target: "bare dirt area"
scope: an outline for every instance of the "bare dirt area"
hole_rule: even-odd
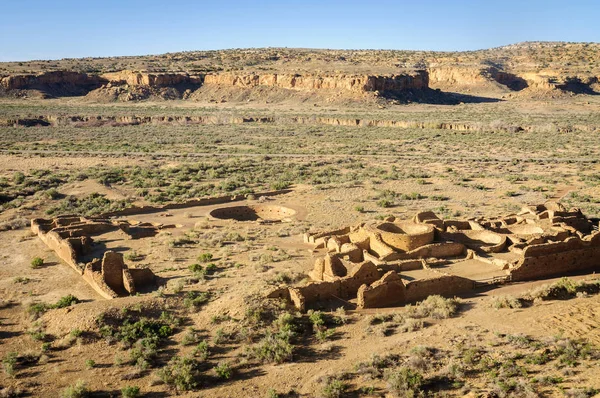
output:
[[[380,52],[271,49],[175,54],[167,64],[163,56],[95,60],[95,73],[77,60],[56,61],[51,67],[37,62],[0,65],[0,293],[0,396],[45,396],[368,397],[593,397],[600,390],[599,280],[600,156],[597,45],[532,43],[472,53]]]

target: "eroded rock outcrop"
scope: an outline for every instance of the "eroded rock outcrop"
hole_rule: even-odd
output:
[[[259,86],[266,86],[286,89],[305,90],[340,90],[357,93],[380,91],[399,91],[411,89],[421,90],[428,88],[428,75],[426,71],[415,71],[417,72],[394,75],[381,76],[371,75],[350,75],[284,74],[270,73],[272,74],[242,73],[218,73],[205,75],[204,85],[219,85],[223,86],[251,88]]]

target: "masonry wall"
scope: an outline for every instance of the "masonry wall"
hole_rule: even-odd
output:
[[[405,299],[407,303],[418,301],[426,298],[431,295],[439,295],[449,297],[453,297],[458,294],[464,293],[473,290],[475,286],[474,280],[452,275],[441,275],[435,278],[411,281],[406,284],[406,288]]]
[[[523,257],[511,273],[512,281],[520,281],[536,279],[547,277],[563,275],[571,272],[596,269],[600,271],[600,232],[597,232],[584,241],[576,237],[572,237],[563,242],[556,242],[530,246],[524,249]]]

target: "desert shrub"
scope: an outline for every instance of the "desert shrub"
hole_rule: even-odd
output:
[[[425,199],[426,197],[417,192],[412,192],[408,194],[404,194],[400,195],[400,198],[403,200],[418,200]]]
[[[48,304],[42,303],[33,303],[28,306],[26,311],[29,316],[34,320],[37,319],[47,311],[50,307]]]
[[[408,312],[412,317],[419,318],[430,317],[436,319],[445,319],[454,316],[458,310],[458,300],[446,298],[438,295],[431,295],[424,300],[418,303],[414,306],[408,306]]]
[[[21,172],[15,172],[13,175],[13,181],[15,185],[22,184],[25,180],[25,175]]]
[[[215,372],[219,378],[224,379],[230,379],[232,376],[233,372],[231,368],[228,363],[222,362],[221,362],[214,368]]]
[[[211,261],[213,259],[213,255],[210,253],[203,253],[198,256],[197,260],[203,263],[207,263]]]
[[[558,358],[560,364],[567,366],[577,366],[579,361],[583,359],[587,359],[591,357],[593,353],[593,348],[589,343],[583,340],[563,339],[556,342],[556,349],[555,354]]]
[[[210,351],[208,343],[204,340],[202,342],[198,343],[198,345],[194,348],[193,353],[193,355],[198,357],[202,360],[207,360],[210,355]]]
[[[496,296],[491,300],[490,305],[491,307],[496,309],[507,308],[521,308],[522,306],[521,301],[517,298],[507,295],[500,296]]]
[[[143,370],[153,366],[158,356],[158,346],[159,340],[155,337],[151,338],[143,338],[136,341],[130,351],[130,360],[134,365]]]
[[[183,337],[181,343],[181,344],[186,345],[190,345],[198,343],[199,339],[199,335],[198,334],[194,328],[189,328],[187,332]]]
[[[95,361],[91,359],[87,359],[85,363],[86,364],[86,368],[91,369],[95,367],[96,365]]]
[[[331,338],[335,333],[335,331],[331,329],[324,329],[322,330],[317,330],[315,334],[316,337],[318,341],[322,343],[323,342]]]
[[[18,355],[17,352],[11,352],[7,354],[6,354],[2,360],[2,362],[4,369],[5,373],[10,376],[14,376],[16,372],[15,367],[16,367]]]
[[[164,323],[146,318],[142,318],[135,323],[124,323],[119,329],[117,335],[118,339],[124,342],[131,344],[140,339],[147,338],[154,338],[161,339],[170,336],[173,332],[171,326],[164,324]]]
[[[53,188],[46,190],[45,193],[44,193],[47,198],[53,200],[59,199],[61,196],[61,194],[54,188]]]
[[[400,367],[400,368],[388,371],[385,375],[389,391],[397,397],[410,398],[417,396],[419,394],[424,383],[424,378],[418,371],[405,367]]]
[[[317,329],[325,326],[325,322],[326,322],[324,314],[320,311],[310,311],[308,312],[309,316],[309,319],[315,329]]]
[[[197,243],[196,241],[188,237],[184,236],[185,237],[181,237],[171,240],[168,244],[172,247],[180,247],[193,245]]]
[[[271,189],[276,190],[280,190],[287,189],[292,185],[288,182],[284,181],[277,181],[270,184]]]
[[[75,384],[68,387],[61,393],[61,398],[85,398],[90,396],[90,391],[88,388],[86,383],[82,380],[78,380]]]
[[[130,205],[128,201],[124,200],[110,200],[103,195],[98,193],[93,193],[88,196],[80,199],[74,196],[70,196],[63,200],[56,206],[52,207],[45,212],[50,215],[73,214],[82,214],[87,216],[111,211],[122,210]]]
[[[200,273],[204,271],[204,267],[200,264],[196,263],[192,264],[187,268],[192,272],[195,273]]]
[[[208,292],[197,292],[189,291],[186,296],[183,303],[185,307],[192,311],[198,311],[203,305],[209,301],[210,295]]]
[[[399,330],[402,332],[411,332],[423,329],[425,326],[424,320],[420,319],[412,318],[408,317],[410,318],[405,318],[401,324],[400,323]]]
[[[124,255],[124,259],[130,261],[138,261],[142,260],[145,256],[144,255],[139,253],[134,250],[131,250]]]
[[[31,268],[37,268],[41,267],[44,263],[44,261],[42,258],[38,257],[34,257],[31,262]]]
[[[136,398],[140,397],[140,388],[137,386],[126,386],[121,389],[121,396],[124,398]]]
[[[340,307],[336,309],[335,314],[334,321],[338,324],[346,324],[348,321],[348,316],[344,308]]]
[[[378,199],[377,204],[378,206],[384,208],[388,208],[393,206],[393,201],[384,198],[379,200]]]
[[[583,284],[566,277],[564,277],[555,283],[542,286],[533,290],[527,294],[527,298],[531,300],[563,300],[575,297],[579,290],[586,291],[588,287]]]
[[[69,295],[65,296],[58,300],[59,301],[52,306],[54,308],[64,308],[80,302],[78,298],[73,295],[69,294]]]
[[[338,398],[342,397],[344,393],[348,390],[348,384],[342,380],[336,377],[329,377],[324,381],[324,385],[321,391],[321,396],[325,398]]]
[[[206,265],[205,270],[206,274],[210,275],[214,274],[217,270],[218,269],[217,265],[213,263],[210,263]]]
[[[198,364],[193,358],[187,357],[182,357],[174,356],[167,365],[160,369],[157,373],[158,376],[164,383],[173,387],[178,391],[185,391],[194,390],[198,384],[197,379],[199,375]]]
[[[250,355],[265,363],[281,363],[291,361],[293,354],[293,346],[290,342],[288,336],[282,336],[278,334],[273,334],[269,332],[250,350]]]

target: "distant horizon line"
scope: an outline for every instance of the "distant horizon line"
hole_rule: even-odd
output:
[[[530,44],[600,44],[600,42],[573,41],[537,40],[528,40],[497,46],[473,49],[453,50],[404,49],[382,48],[378,49],[374,48],[331,48],[309,47],[293,47],[279,46],[257,47],[236,47],[213,49],[191,50],[184,50],[145,54],[123,55],[88,56],[39,59],[17,60],[2,60],[0,56],[0,63],[17,63],[40,62],[93,59],[132,58],[154,56],[161,56],[181,53],[212,52],[227,51],[281,49],[292,50],[315,51],[378,51],[391,52],[395,51],[414,52],[447,53],[461,53],[482,51],[499,49],[512,46],[516,46]]]

